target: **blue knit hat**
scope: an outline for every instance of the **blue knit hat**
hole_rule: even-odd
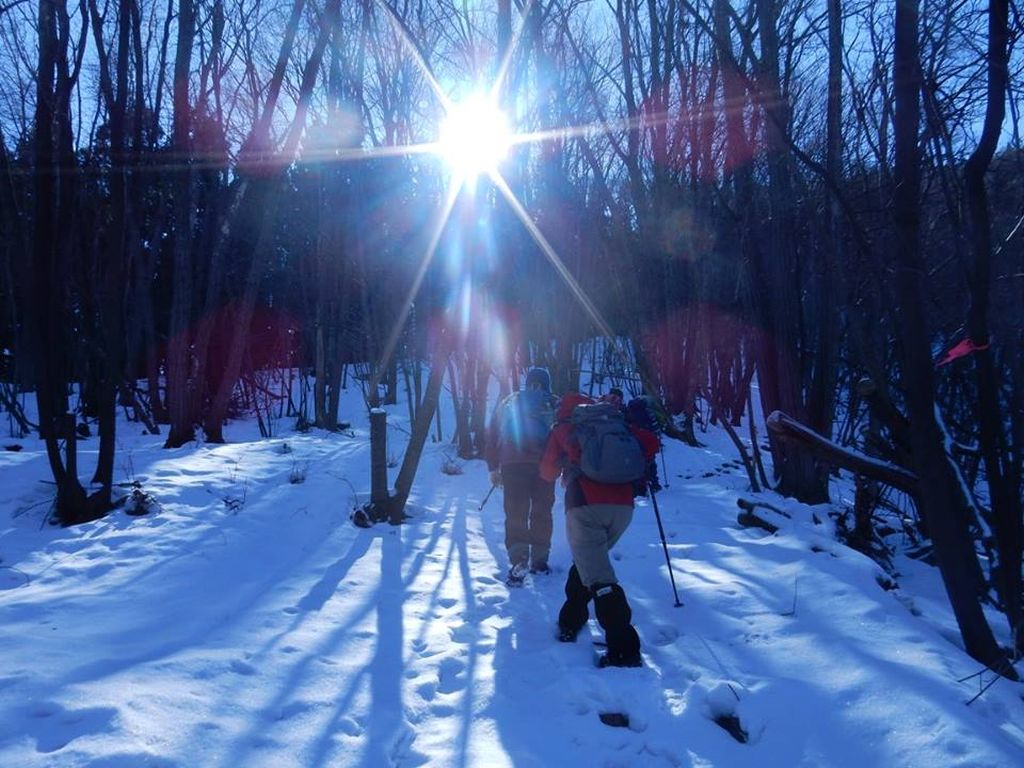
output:
[[[533,384],[537,384],[546,392],[551,393],[551,380],[549,372],[545,368],[535,367],[529,370],[526,375],[525,382],[526,387],[530,387]]]

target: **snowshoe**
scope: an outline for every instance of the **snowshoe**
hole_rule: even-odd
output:
[[[548,575],[553,571],[551,569],[546,561],[540,561],[532,564],[530,568],[530,574]]]

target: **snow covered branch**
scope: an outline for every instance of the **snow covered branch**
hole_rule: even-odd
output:
[[[843,447],[824,437],[780,411],[775,411],[767,418],[767,428],[778,438],[792,443],[810,452],[824,462],[876,480],[913,495],[917,494],[918,480],[916,475],[896,465],[869,457]]]

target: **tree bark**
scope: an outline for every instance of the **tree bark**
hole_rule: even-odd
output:
[[[395,492],[391,500],[390,517],[392,522],[400,522],[404,514],[404,509],[411,490],[434,415],[437,409],[447,363],[451,353],[450,333],[443,330],[433,353],[427,385],[423,401],[418,409],[412,432],[395,485]]]
[[[131,0],[119,0],[117,8],[117,44],[114,62],[113,88],[107,92],[110,133],[110,183],[111,225],[104,251],[98,254],[97,285],[99,296],[100,340],[103,350],[95,364],[99,371],[99,452],[93,482],[100,486],[100,499],[104,505],[110,506],[116,445],[116,416],[117,400],[124,370],[124,344],[125,268],[129,245],[129,232],[132,215],[132,204],[129,194],[129,177],[127,124],[128,78],[132,27]],[[102,37],[97,30],[97,49],[102,51]]]
[[[786,135],[790,122],[790,107],[780,79],[780,46],[778,32],[778,6],[776,0],[756,0],[758,23],[762,51],[759,70],[761,105],[766,114],[769,217],[764,247],[758,252],[763,260],[759,270],[766,280],[757,293],[762,324],[768,335],[762,347],[759,383],[765,410],[783,409],[802,420],[807,420],[807,395],[804,390],[806,341],[801,322],[803,278],[797,257],[799,246],[795,237],[794,199],[789,158],[790,143]],[[780,492],[810,503],[828,501],[827,477],[806,454],[788,452],[784,446],[773,445]]]
[[[970,280],[971,303],[968,314],[968,333],[975,347],[974,361],[980,446],[990,490],[993,526],[998,562],[994,570],[994,582],[1019,651],[1024,650],[1024,614],[1022,610],[1022,506],[1019,486],[1015,487],[1001,414],[998,378],[994,360],[988,321],[989,297],[992,281],[992,255],[991,226],[985,176],[997,147],[1005,116],[1009,53],[1008,0],[990,0],[988,12],[987,95],[986,111],[980,142],[965,165],[964,175],[970,242],[974,257],[973,273]]]
[[[172,150],[174,202],[173,276],[167,363],[167,402],[171,427],[164,447],[171,448],[180,447],[194,438],[195,423],[194,402],[191,389],[195,385],[192,376],[192,320],[193,262],[192,258],[194,207],[191,162],[191,107],[189,93],[189,82],[194,34],[194,0],[179,0],[177,45],[174,65]]]
[[[912,427],[910,434],[913,462],[920,481],[920,510],[933,541],[936,560],[968,653],[975,659],[1011,680],[1018,676],[997,644],[979,603],[984,590],[965,512],[966,500],[944,448],[935,414],[934,379],[924,307],[923,285],[925,272],[920,243],[921,154],[919,140],[921,72],[919,54],[918,0],[897,0],[895,23],[894,76],[895,102],[894,125],[894,214],[896,234],[892,260],[896,273],[899,323],[897,329],[900,346],[900,375]]]
[[[29,314],[30,334],[38,356],[35,367],[35,381],[41,433],[57,489],[55,512],[61,524],[70,525],[94,519],[109,510],[109,495],[89,500],[77,474],[77,452],[74,414],[68,412],[67,387],[70,349],[66,275],[74,274],[72,239],[76,189],[71,118],[72,89],[80,67],[69,66],[70,26],[66,9],[54,0],[39,0],[37,17],[39,46],[36,79],[35,131],[33,147],[34,168],[32,187],[35,210],[33,257],[30,272],[31,309]],[[61,457],[59,443],[64,440],[66,455]],[[84,38],[76,43],[84,50]]]

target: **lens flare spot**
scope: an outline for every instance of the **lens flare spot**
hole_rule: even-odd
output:
[[[453,170],[468,179],[497,170],[508,154],[512,137],[506,116],[490,98],[478,95],[450,106],[440,129],[439,143],[441,156]]]

